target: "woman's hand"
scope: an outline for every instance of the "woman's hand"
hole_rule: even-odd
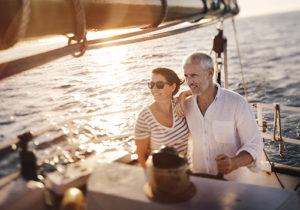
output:
[[[181,92],[179,96],[176,98],[175,105],[175,109],[177,116],[182,117],[186,116],[185,115],[184,108],[184,102],[187,97],[193,94],[192,93],[190,90],[186,90],[186,91]]]
[[[148,139],[139,140],[135,140],[136,148],[136,152],[138,156],[138,161],[142,167],[146,168],[146,162],[148,158],[148,154],[150,142],[150,138],[146,138]]]

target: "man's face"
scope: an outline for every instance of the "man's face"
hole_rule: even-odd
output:
[[[200,95],[206,91],[209,85],[209,71],[206,71],[202,69],[199,65],[200,64],[185,64],[183,68],[184,68],[184,75],[187,83],[191,90],[194,95]]]

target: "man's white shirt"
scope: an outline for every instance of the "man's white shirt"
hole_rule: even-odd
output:
[[[232,157],[238,154],[242,151],[247,151],[254,159],[253,163],[246,167],[242,167],[228,174],[224,178],[229,180],[242,181],[249,178],[249,170],[256,171],[260,169],[261,160],[263,148],[263,141],[258,128],[255,117],[247,101],[240,95],[231,91],[223,89],[218,84],[218,90],[215,99],[206,111],[205,115],[203,116],[197,104],[197,96],[194,95],[185,101],[185,108],[186,118],[189,128],[191,136],[189,144],[189,152],[191,163],[191,170],[195,173],[205,173],[215,175],[217,174],[217,167],[215,159],[218,155],[223,154]]]

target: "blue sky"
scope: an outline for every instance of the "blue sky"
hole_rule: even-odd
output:
[[[239,5],[241,10],[239,16],[243,17],[247,16],[251,16],[267,14],[285,12],[295,10],[300,10],[300,0],[238,0]]]

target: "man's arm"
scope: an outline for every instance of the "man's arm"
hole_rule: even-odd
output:
[[[253,158],[248,152],[244,151],[243,151],[238,154],[238,155],[231,158],[223,154],[220,155],[215,158],[215,159],[217,163],[218,173],[225,174],[227,174],[239,168],[239,167],[246,166],[252,163],[254,159]]]

